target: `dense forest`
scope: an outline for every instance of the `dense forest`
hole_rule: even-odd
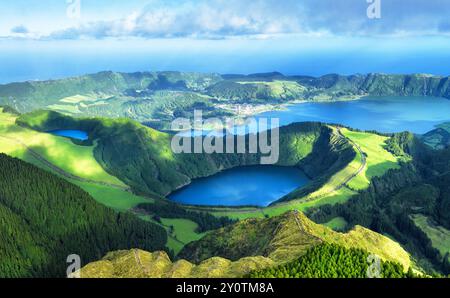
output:
[[[373,260],[369,259],[369,253],[365,250],[353,248],[349,249],[335,244],[321,244],[310,249],[299,259],[277,267],[251,272],[248,277],[255,278],[367,278],[368,269],[372,272],[377,274],[375,266],[373,271],[368,268],[377,265]],[[410,270],[405,273],[401,264],[380,260],[380,269],[378,277],[389,278],[398,278],[415,277],[414,273]]]
[[[142,203],[136,206],[137,209],[141,209],[145,211],[154,215],[154,219],[159,220],[162,218],[183,218],[191,220],[198,224],[197,233],[202,233],[211,230],[218,229],[231,224],[236,221],[226,217],[216,217],[208,213],[202,212],[190,211],[182,207],[178,204],[170,202],[159,202],[157,203]]]
[[[164,249],[167,239],[167,235],[164,229],[154,224],[142,221],[130,214],[118,213],[97,203],[90,195],[78,187],[52,174],[20,160],[0,154],[0,277],[65,277],[67,264],[66,259],[69,254],[77,254],[81,257],[82,265],[100,258],[110,251],[121,249],[140,248],[152,251]]]

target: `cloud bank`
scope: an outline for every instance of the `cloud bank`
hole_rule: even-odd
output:
[[[152,1],[142,10],[114,20],[83,23],[78,26],[55,31],[44,38],[53,39],[92,39],[137,37],[149,39],[158,38],[184,38],[217,39],[240,37],[260,37],[289,34],[370,36],[375,35],[417,35],[450,34],[450,23],[448,19],[450,12],[450,0],[381,0],[381,19],[368,19],[366,12],[369,5],[366,0],[252,0],[205,0],[195,1],[191,0],[177,1]]]

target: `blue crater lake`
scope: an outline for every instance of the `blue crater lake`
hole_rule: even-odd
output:
[[[88,140],[88,133],[84,131],[78,130],[56,130],[52,131],[47,132],[58,136],[66,137],[78,140],[85,141],[83,140]]]
[[[198,205],[208,205],[237,206],[249,205],[262,206],[266,206],[286,195],[294,190],[307,184],[309,180],[301,170],[291,167],[265,166],[250,166],[230,169],[209,177],[194,180],[191,184],[169,195],[169,199],[183,204]]]

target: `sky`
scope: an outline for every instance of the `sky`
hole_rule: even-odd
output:
[[[445,70],[450,61],[450,1],[445,0],[200,0],[41,0],[17,0],[13,1],[0,1],[0,64],[8,66],[0,71],[0,82],[16,79],[39,79],[81,74],[85,72],[104,70],[136,71],[145,70],[174,70],[245,73],[277,70],[286,73],[319,75],[336,72],[349,73],[382,72],[421,72],[449,75],[450,70]]]

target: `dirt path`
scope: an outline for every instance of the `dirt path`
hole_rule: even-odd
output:
[[[355,173],[350,176],[341,184],[339,186],[336,190],[340,189],[353,179],[355,177],[361,173],[365,168],[367,164],[367,160],[366,155],[362,150],[359,145],[354,142],[350,139],[344,136],[341,131],[339,127],[338,129],[337,127],[338,133],[341,137],[346,139],[349,143],[353,145],[353,147],[357,149],[357,150],[361,156],[361,161],[362,159],[361,165]]]
[[[108,183],[106,182],[93,180],[77,176],[71,173],[70,173],[48,161],[48,160],[26,144],[20,140],[15,138],[0,135],[0,139],[1,138],[11,141],[25,148],[31,155],[34,158],[42,163],[53,171],[66,178],[85,183],[90,183],[122,190],[126,191],[130,191],[129,187]]]

